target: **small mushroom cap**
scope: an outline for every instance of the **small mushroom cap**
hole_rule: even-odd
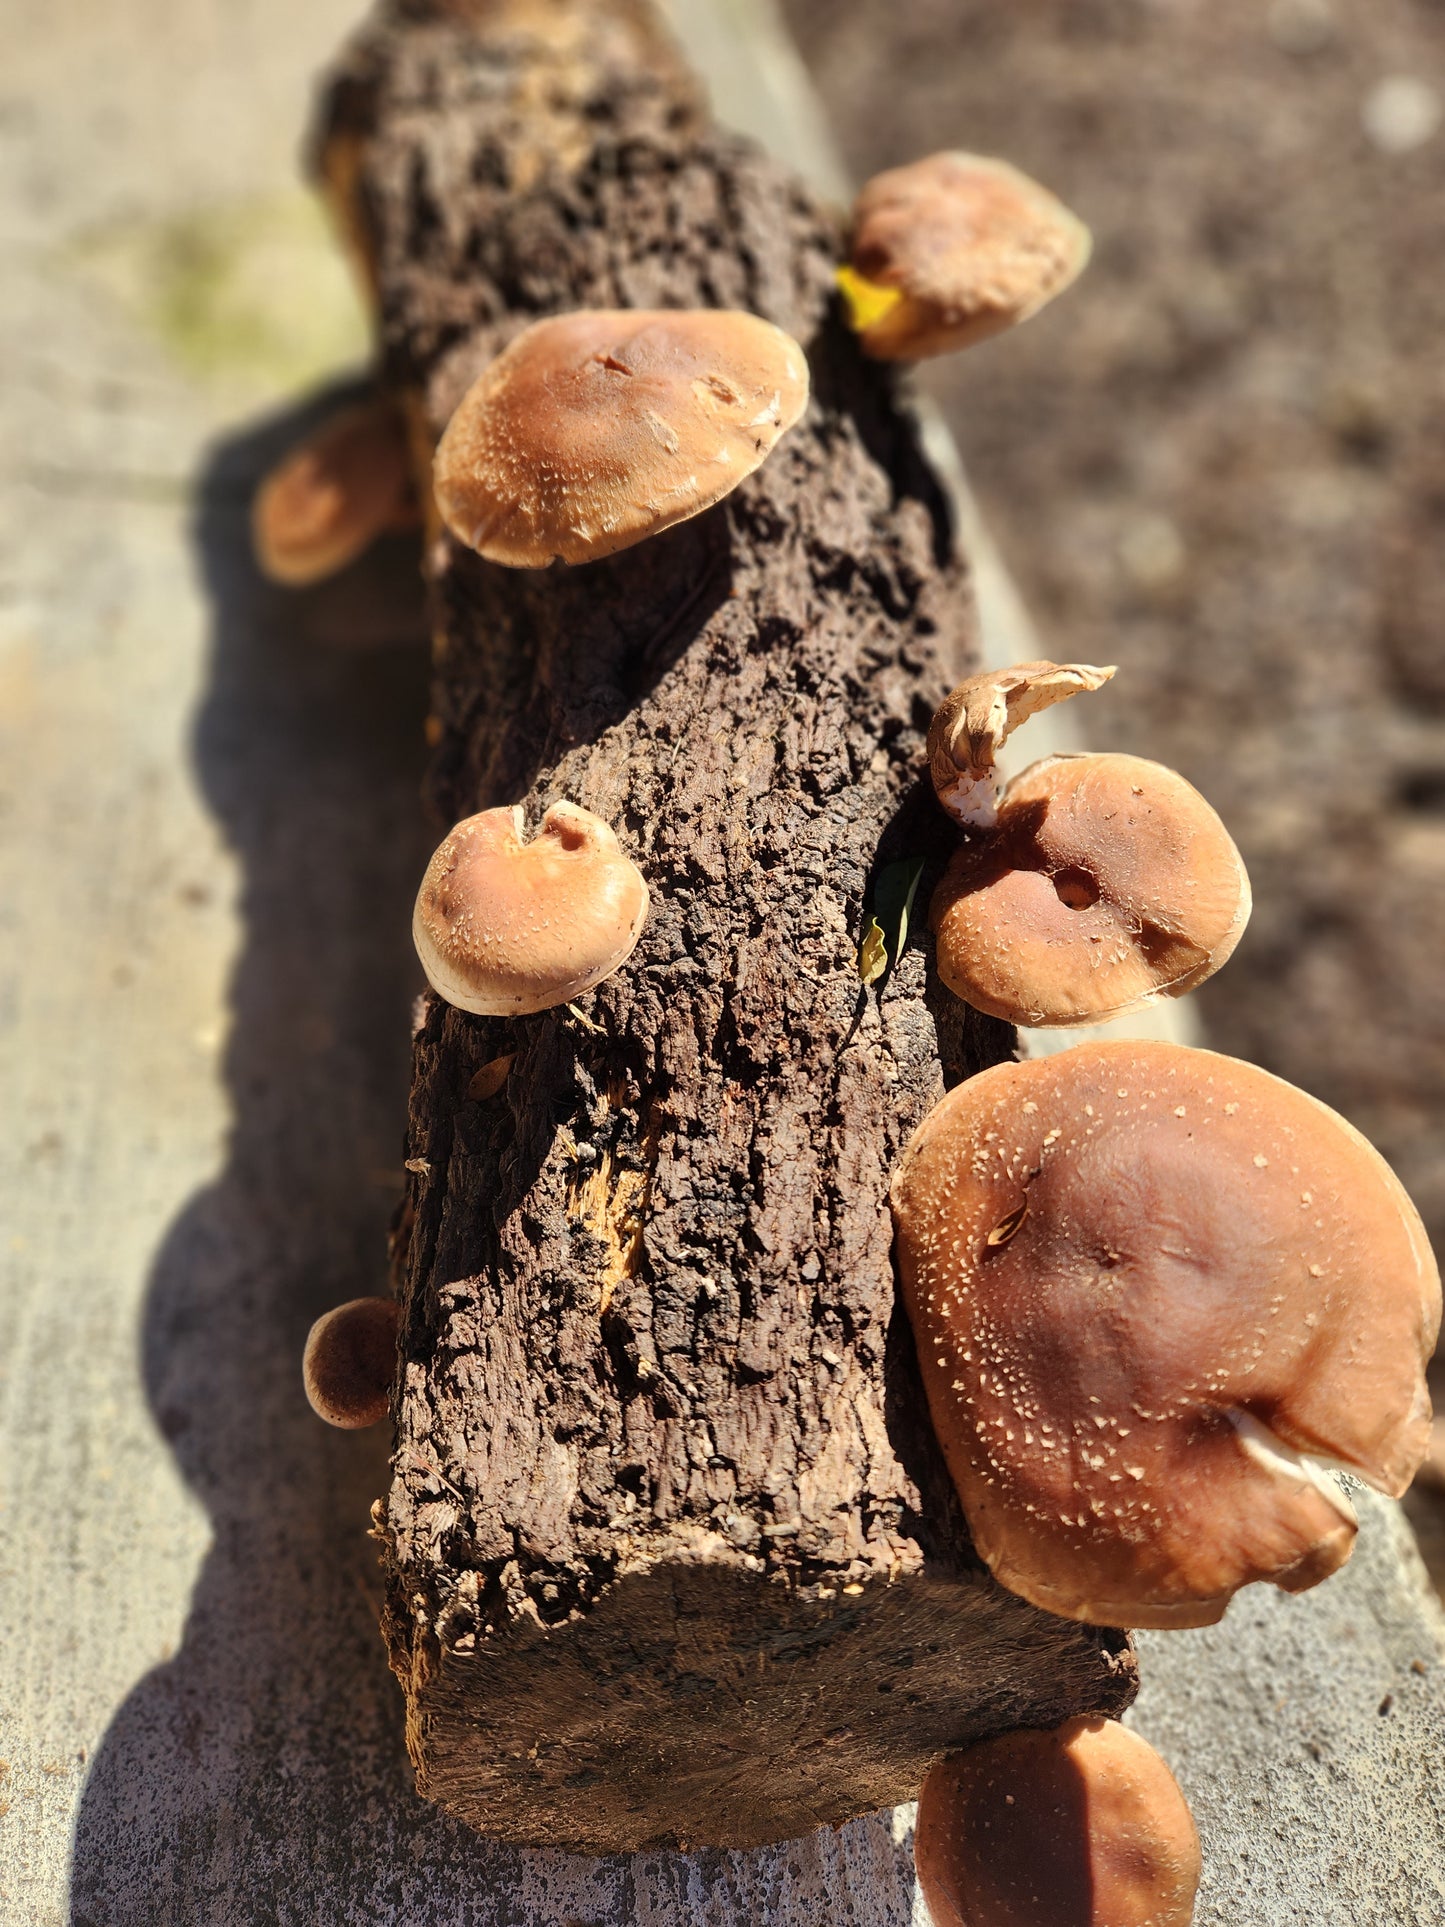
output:
[[[307,1339],[303,1359],[303,1379],[307,1398],[315,1413],[329,1424],[345,1429],[362,1429],[387,1418],[391,1385],[396,1373],[399,1310],[395,1300],[365,1296],[337,1307],[314,1322]]]
[[[959,684],[938,708],[929,729],[926,750],[935,791],[947,807],[947,795],[961,775],[980,778],[994,768],[999,750],[1016,728],[1035,714],[1084,692],[1098,690],[1116,674],[1115,666],[1034,661],[983,671]]]
[[[335,574],[359,556],[384,532],[413,525],[418,519],[405,420],[399,408],[387,398],[378,398],[344,409],[294,449],[265,478],[254,500],[252,518],[253,545],[259,568],[268,579],[286,586],[306,586]]]
[[[536,323],[513,341],[472,386],[454,413],[437,449],[433,480],[440,514],[457,539],[493,562],[524,568],[584,562],[624,549],[713,505],[758,467],[806,408],[809,383],[804,351],[785,332],[751,314],[729,311],[584,311]]]
[[[931,1770],[920,1798],[915,1833],[915,1864],[935,1927],[1189,1927],[1201,1871],[1200,1840],[1187,1804],[1168,1766],[1146,1742],[1116,1722],[1086,1715],[1053,1730],[1015,1730],[942,1760]]]
[[[1258,1579],[1301,1591],[1347,1559],[1356,1530],[1352,1510],[1321,1461],[1398,1496],[1429,1446],[1430,1408],[1423,1374],[1441,1318],[1439,1277],[1418,1215],[1388,1166],[1355,1130],[1320,1103],[1250,1064],[1174,1044],[1090,1043],[1041,1060],[997,1066],[955,1088],[930,1114],[909,1144],[891,1187],[899,1267],[935,1428],[981,1555],[1003,1585],[1062,1617],[1133,1627],[1214,1623],[1238,1588]]]
[[[878,175],[866,185],[857,202],[849,267],[839,275],[866,353],[881,359],[916,360],[962,349],[1025,320],[1068,286],[1086,266],[1092,246],[1088,229],[1051,193],[1004,160],[948,151]]]
[[[431,986],[445,1001],[474,1014],[504,1016],[532,1013],[566,1003],[613,974],[633,951],[645,922],[649,900],[646,882],[605,822],[569,801],[550,806],[535,840],[525,843],[521,808],[495,808],[458,822],[434,854],[417,897],[413,928],[416,948]]]
[[[930,911],[940,977],[953,992],[981,1011],[1025,1026],[1060,1027],[1102,1021],[1191,990],[1229,959],[1248,921],[1252,898],[1243,861],[1215,811],[1182,777],[1155,762],[1120,754],[1070,754],[1036,763],[1006,788],[993,832],[957,850],[933,897]]]

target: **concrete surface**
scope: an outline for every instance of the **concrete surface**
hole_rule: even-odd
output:
[[[355,17],[351,1],[60,0],[46,9],[0,0],[0,356],[0,1115],[0,1922],[7,1927],[367,1927],[902,1926],[916,1916],[905,1810],[763,1853],[596,1862],[500,1849],[467,1835],[413,1797],[379,1638],[367,1505],[383,1488],[385,1440],[324,1432],[299,1397],[299,1342],[318,1309],[380,1284],[400,1151],[409,1001],[419,981],[406,936],[409,901],[430,841],[416,805],[425,681],[405,543],[329,589],[285,598],[256,581],[245,540],[249,487],[306,417],[298,396],[363,352],[361,321],[293,170],[310,80]],[[1439,1636],[1394,1509],[1371,1500],[1356,1563],[1309,1598],[1247,1597],[1210,1633],[1146,1636],[1139,1724],[1172,1759],[1201,1819],[1208,1870],[1200,1923],[1438,1923],[1445,1919],[1440,1773],[1445,1727]],[[690,36],[740,7],[762,64],[729,63],[747,111],[797,137],[806,93],[761,1],[678,0]]]

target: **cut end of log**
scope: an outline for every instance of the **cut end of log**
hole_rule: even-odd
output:
[[[446,1644],[415,1623],[391,1622],[392,1660],[408,1694],[408,1730],[420,1791],[481,1833],[513,1844],[600,1853],[700,1847],[745,1848],[786,1839],[915,1797],[932,1762],[962,1742],[1021,1725],[1049,1725],[1082,1699],[1116,1714],[1134,1695],[1135,1662],[1126,1640],[1040,1614],[1002,1593],[980,1574],[916,1574],[807,1598],[734,1562],[673,1561],[619,1581],[586,1616],[550,1629],[524,1618],[488,1631],[457,1602],[443,1620]]]

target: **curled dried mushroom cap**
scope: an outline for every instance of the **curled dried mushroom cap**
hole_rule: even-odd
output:
[[[920,1797],[915,1833],[915,1862],[934,1927],[1189,1927],[1201,1871],[1200,1843],[1189,1808],[1168,1766],[1148,1743],[1114,1721],[1085,1715],[1054,1729],[1012,1731],[942,1760],[931,1770]]]
[[[418,517],[404,416],[391,400],[379,397],[341,411],[291,451],[264,480],[254,501],[252,515],[253,548],[261,571],[270,580],[291,587],[307,586],[339,572],[386,532],[415,525]]]
[[[585,311],[539,322],[525,331],[486,369],[457,407],[437,450],[433,477],[440,514],[457,539],[493,562],[527,568],[592,560],[626,548],[708,508],[759,467],[808,403],[808,369],[802,349],[783,331],[753,315],[730,311]]]
[[[934,1425],[980,1552],[1002,1584],[1065,1618],[1135,1626],[1190,1626],[1215,1622],[1238,1587],[1263,1579],[1294,1592],[1319,1582],[1348,1558],[1356,1531],[1352,1507],[1323,1467],[1341,1467],[1388,1494],[1402,1493],[1430,1441],[1430,1409],[1423,1373],[1440,1321],[1440,1281],[1419,1217],[1386,1163],[1347,1123],[1314,1099],[1256,1068],[1212,1053],[1159,1043],[1101,1043],[987,1071],[951,1091],[914,1135],[891,1186],[899,1265]]]
[[[1019,1025],[1053,1027],[1107,1020],[1191,990],[1228,960],[1245,928],[1253,902],[1243,861],[1215,811],[1182,777],[1158,764],[1122,754],[1073,754],[1044,759],[1007,786],[992,833],[965,843],[955,854],[931,901],[930,920],[937,937],[937,965],[943,983],[975,1008]]]
[[[944,152],[876,176],[864,188],[856,205],[849,265],[838,275],[865,352],[882,359],[916,360],[962,349],[1027,319],[1075,279],[1087,263],[1091,249],[1089,230],[1052,194],[1006,161],[962,152]]]
[[[1098,690],[1115,675],[1114,667],[1034,661],[982,672],[960,683],[941,704],[929,728],[926,749],[934,791],[944,809],[966,829],[987,829],[996,821],[998,798],[996,768],[997,754],[1014,729],[1034,715],[1080,693]]]
[[[648,912],[648,890],[641,873],[621,849],[610,826],[586,810],[566,801],[549,806],[536,839],[525,843],[521,808],[490,809],[456,824],[432,857],[417,898],[413,927],[416,948],[432,988],[449,1003],[476,1014],[502,1016],[536,1012],[568,1002],[614,973],[635,948]]]
[[[303,1381],[310,1406],[327,1423],[345,1429],[361,1429],[381,1422],[388,1414],[390,1389],[397,1369],[398,1305],[391,1299],[368,1297],[347,1302],[319,1318],[310,1329],[303,1357]]]

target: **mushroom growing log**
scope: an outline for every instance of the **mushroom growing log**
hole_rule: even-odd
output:
[[[377,1515],[388,1583],[385,1626],[422,1791],[488,1835],[587,1850],[780,1839],[912,1796],[937,1756],[1009,1728],[1122,1709],[1134,1687],[1125,1635],[1054,1619],[996,1587],[975,1555],[930,1428],[910,1336],[895,1303],[887,1190],[901,1147],[948,1083],[1010,1056],[1014,1034],[938,991],[921,917],[900,941],[909,883],[929,897],[955,839],[928,792],[923,750],[930,717],[971,652],[972,601],[944,499],[886,369],[864,360],[836,305],[840,229],[788,173],[708,123],[678,58],[640,0],[394,0],[356,40],[333,79],[321,116],[318,167],[377,294],[385,381],[407,406],[421,461],[480,372],[532,321],[578,308],[729,308],[761,315],[804,345],[814,394],[803,418],[727,500],[629,549],[583,566],[509,571],[432,526],[427,565],[436,637],[431,800],[443,828],[481,809],[521,804],[530,831],[564,797],[608,823],[645,876],[652,907],[633,955],[580,1004],[504,1020],[427,1001],[419,1021],[397,1278],[401,1315],[395,1477]],[[858,945],[874,914],[893,955],[888,974],[864,987]]]

